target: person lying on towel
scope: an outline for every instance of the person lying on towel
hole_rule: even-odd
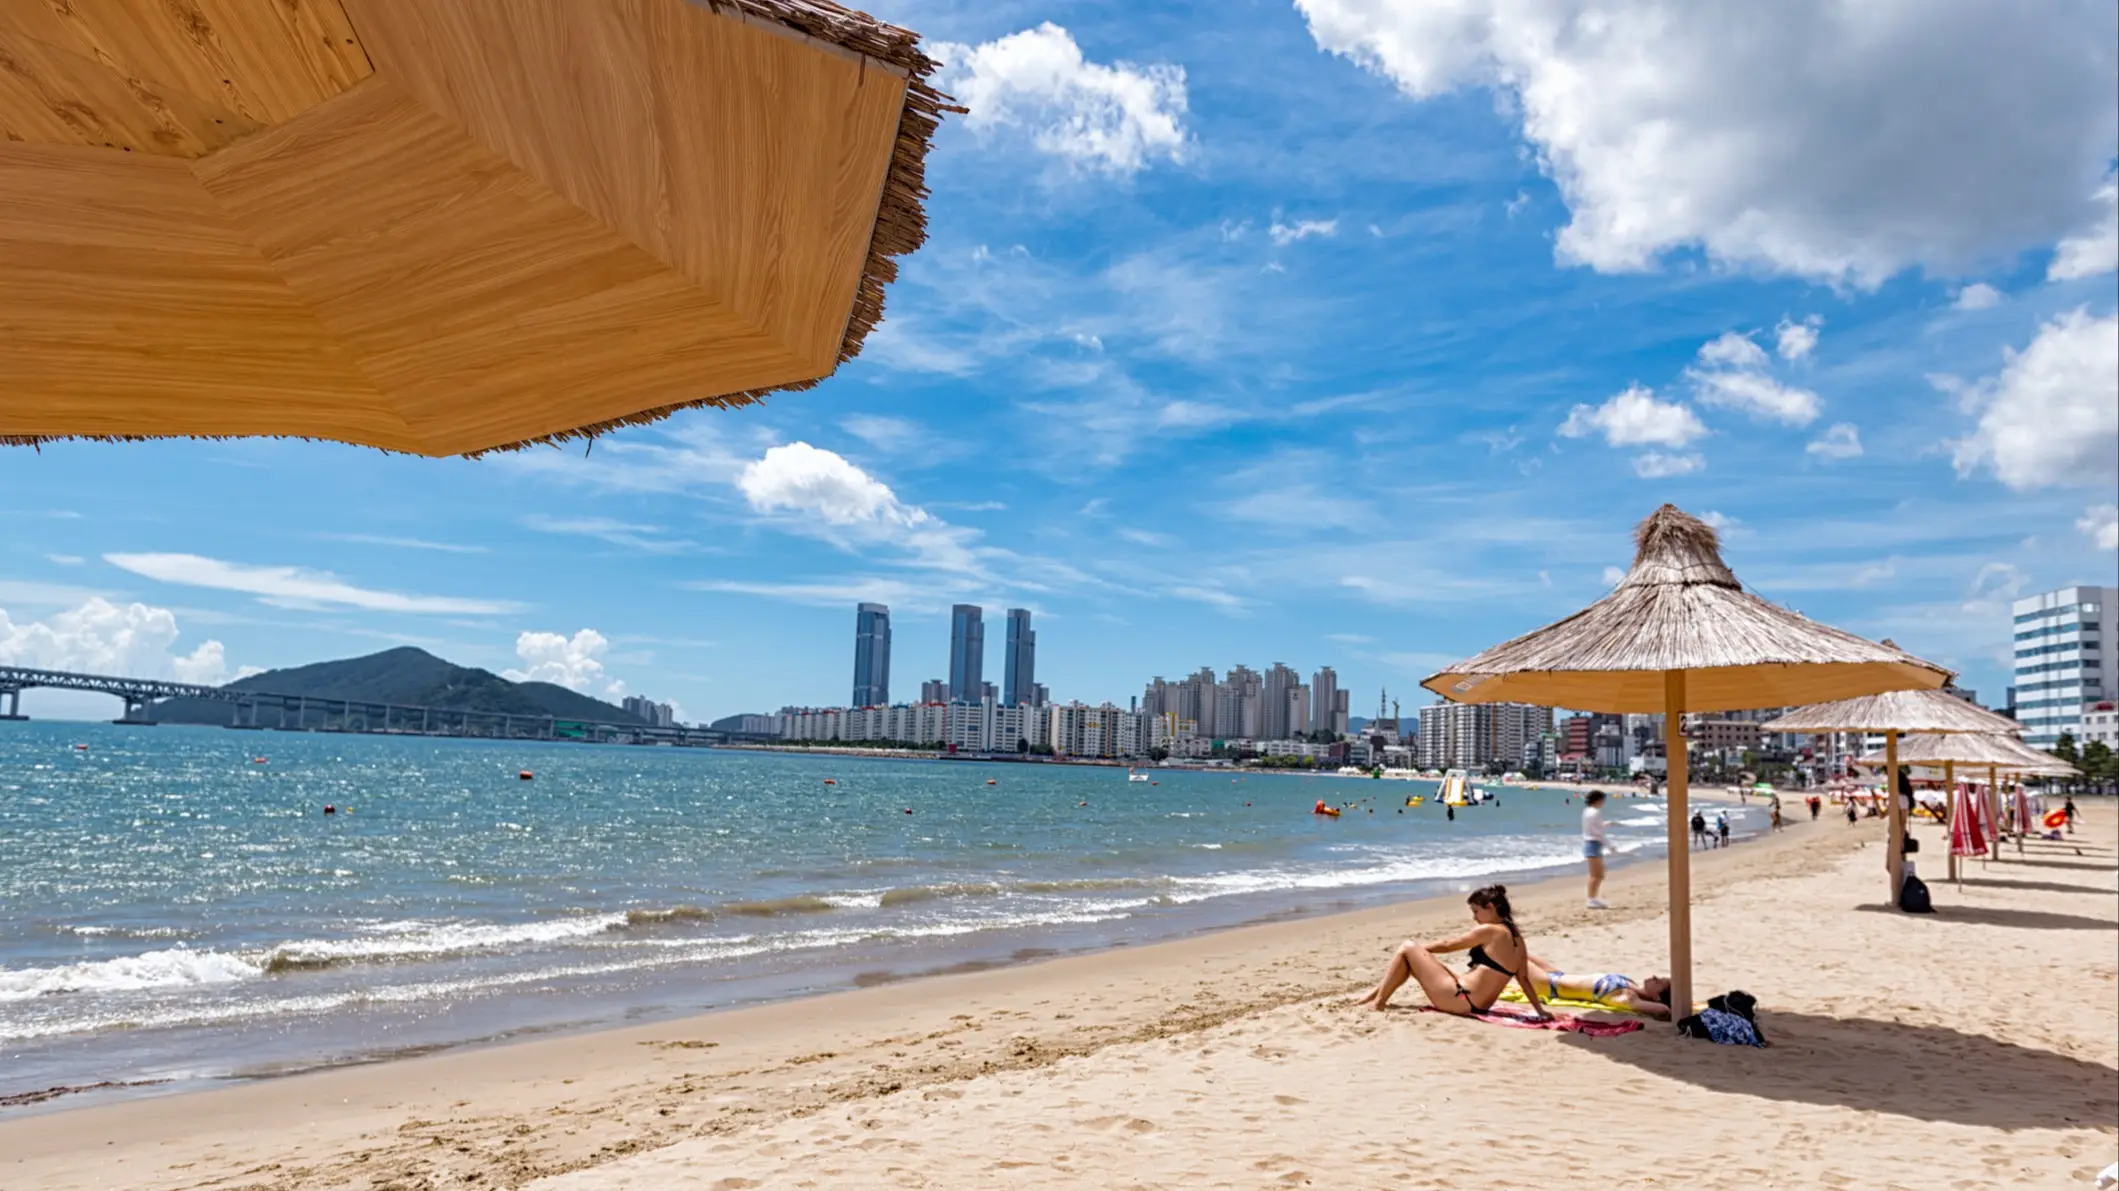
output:
[[[1658,1020],[1671,1020],[1671,982],[1663,976],[1651,976],[1639,982],[1624,974],[1563,972],[1546,960],[1533,955],[1528,957],[1525,973],[1547,1000],[1568,1001],[1633,1013]]]

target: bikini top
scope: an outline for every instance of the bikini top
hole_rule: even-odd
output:
[[[1475,945],[1470,949],[1468,971],[1482,966],[1514,979],[1515,973],[1492,959],[1481,945]]]

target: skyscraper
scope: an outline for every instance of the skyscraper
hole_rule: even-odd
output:
[[[1339,689],[1335,670],[1329,666],[1319,668],[1314,674],[1310,687],[1312,698],[1310,721],[1310,731],[1336,734],[1344,732],[1344,725],[1338,721],[1335,714],[1339,708],[1338,695]]]
[[[1036,634],[1031,627],[1031,614],[1029,610],[1020,608],[1007,610],[1006,649],[1004,661],[1003,705],[1010,706],[1034,703]]]
[[[856,708],[888,705],[891,644],[890,616],[888,606],[877,603],[860,603],[857,607],[857,625],[852,698],[850,706]]]
[[[975,702],[980,701],[983,684],[983,609],[975,605],[957,604],[952,608],[951,651],[948,678],[949,696],[952,701]]]

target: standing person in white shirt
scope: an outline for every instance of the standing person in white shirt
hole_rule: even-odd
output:
[[[1585,796],[1582,817],[1583,854],[1588,867],[1588,888],[1587,907],[1593,909],[1604,909],[1609,907],[1598,895],[1605,875],[1604,856],[1607,849],[1607,836],[1601,808],[1606,796],[1602,790],[1592,790]]]

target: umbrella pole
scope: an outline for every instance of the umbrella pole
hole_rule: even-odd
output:
[[[1692,1015],[1692,963],[1690,926],[1688,768],[1687,746],[1682,731],[1682,714],[1686,699],[1684,671],[1676,670],[1665,674],[1665,724],[1668,830],[1668,863],[1672,1004],[1675,1019]]]
[[[1954,762],[1944,761],[1945,783],[1945,804],[1946,848],[1949,854],[1949,877],[1962,889],[1962,871],[1954,843],[1957,825],[1955,820],[1960,811],[1957,802],[1956,786],[1954,780]]]
[[[1886,743],[1886,778],[1885,787],[1890,809],[1888,817],[1887,870],[1890,888],[1889,904],[1895,908],[1899,903],[1899,894],[1903,886],[1903,841],[1905,828],[1903,801],[1899,793],[1898,735],[1897,731],[1887,731],[1885,735]]]
[[[1990,764],[1986,800],[1989,813],[1986,830],[1988,846],[1986,852],[1989,863],[1994,859],[1998,859],[1999,843],[1999,812],[1998,767]]]

